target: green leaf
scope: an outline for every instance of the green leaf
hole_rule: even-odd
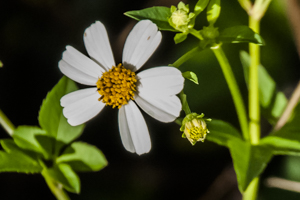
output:
[[[209,23],[211,26],[214,25],[214,24],[218,18],[220,14],[221,9],[220,0],[210,0],[210,1],[207,7],[207,19]]]
[[[39,153],[43,155],[45,159],[49,159],[51,156],[53,148],[53,140],[50,138],[46,136],[46,131],[43,130],[37,127],[31,126],[19,126],[14,132],[13,137],[15,142],[20,148],[33,151]],[[42,145],[41,144],[37,139],[36,137],[40,137],[38,136],[45,136],[43,137],[50,139]]]
[[[5,172],[34,173],[38,173],[42,171],[42,168],[39,163],[36,155],[28,151],[20,149],[14,142],[12,139],[5,139],[0,141],[3,148],[6,152],[2,151],[0,151],[0,172]]]
[[[157,25],[160,30],[179,32],[176,30],[169,24],[168,19],[169,18],[171,17],[171,13],[170,8],[161,6],[155,6],[157,7],[153,7],[140,10],[130,11],[123,13],[127,16],[139,21],[142,20],[148,19],[150,20]]]
[[[78,171],[96,171],[100,170],[106,166],[107,165],[107,161],[105,157],[101,151],[94,146],[81,142],[74,142],[65,150],[61,156],[57,158],[56,162],[59,163],[66,163],[71,166],[73,170]]]
[[[263,39],[259,34],[255,33],[252,29],[247,26],[235,26],[223,30],[220,34],[218,40],[224,43],[254,43],[260,45],[265,45],[265,43]]]
[[[279,130],[270,134],[270,135],[262,139],[260,143],[269,147],[273,150],[274,154],[287,155],[300,155],[300,125],[299,127],[300,121],[300,104],[298,104],[294,110],[294,114],[289,122],[285,125]]]
[[[256,146],[252,145],[248,142],[240,140],[230,140],[228,144],[233,161],[234,167],[237,177],[239,190],[243,193],[247,188],[250,183],[253,179],[261,174],[266,167],[268,163],[272,157],[272,152],[269,148],[262,146]]]
[[[276,88],[276,84],[275,82],[262,65],[259,65],[258,70],[259,80],[259,86],[260,104],[262,108],[262,113],[270,123],[274,125],[277,121],[283,112],[287,104],[287,100],[285,96],[282,92],[277,92]],[[249,75],[248,76],[251,61],[248,53],[244,51],[240,51],[240,56],[242,63],[244,71],[244,74],[247,85],[248,85]]]
[[[56,165],[52,168],[47,169],[48,174],[55,180],[63,185],[63,186],[66,190],[70,192],[77,193],[77,195],[80,191],[80,180],[78,176],[72,169],[68,164],[62,163],[57,165]]]
[[[199,84],[198,81],[197,75],[193,72],[191,71],[187,71],[183,73],[182,72],[183,77],[195,83],[195,84]]]
[[[214,142],[220,145],[228,147],[228,143],[229,141],[242,140],[241,134],[238,130],[228,123],[221,120],[213,119],[212,120],[208,125],[208,129],[210,132],[211,133],[207,134],[207,140]]]
[[[60,105],[60,100],[64,95],[73,91],[77,89],[77,87],[73,81],[66,77],[63,77],[48,94],[41,107],[39,114],[39,122],[42,128],[47,131],[47,135],[54,138],[61,143],[57,143],[55,149],[57,153],[61,147],[65,144],[69,143],[78,137],[83,132],[84,125],[74,126],[69,125],[66,118],[63,116],[62,109]]]
[[[174,38],[175,45],[176,44],[183,42],[187,37],[187,34],[185,33],[177,33]]]

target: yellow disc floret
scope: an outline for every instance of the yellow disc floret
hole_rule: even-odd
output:
[[[207,130],[205,121],[202,119],[193,119],[193,120],[186,123],[185,125],[185,129],[184,131],[185,135],[191,143],[193,146],[197,141],[201,141],[203,142],[205,140],[206,136],[209,131]]]
[[[134,91],[136,91],[136,84],[137,80],[134,71],[133,73],[130,69],[126,69],[121,65],[123,64],[119,64],[117,67],[113,66],[108,72],[104,72],[101,78],[99,78],[96,84],[98,89],[97,88],[98,92],[101,96],[99,100],[106,104],[111,106],[114,108],[116,107],[121,108],[121,106],[127,104],[127,103],[130,99],[134,100]]]
[[[204,114],[190,113],[191,114],[187,114],[185,118],[183,119],[181,128],[179,129],[182,131],[183,131],[182,137],[185,138],[187,138],[192,145],[195,145],[198,141],[204,142],[205,139],[208,132],[210,131],[207,128],[207,124],[205,123],[211,121],[211,119],[204,118]]]

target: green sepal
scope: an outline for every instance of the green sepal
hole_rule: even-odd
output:
[[[195,84],[199,84],[198,81],[197,75],[193,72],[191,71],[187,71],[183,73],[182,72],[183,77],[195,83]]]
[[[247,26],[236,26],[228,28],[227,28],[223,30],[220,34],[218,38],[220,42],[227,43],[253,43],[259,45],[265,45],[265,43],[263,39],[259,34],[255,33],[252,29]]]
[[[58,141],[55,145],[55,154],[59,154],[58,153],[62,146],[69,143],[78,137],[79,137],[83,130],[84,125],[75,126],[71,126],[67,121],[67,120],[63,115],[62,110],[63,110],[60,104],[60,100],[64,95],[76,90],[77,90],[76,84],[70,79],[64,76],[54,87],[47,95],[46,99],[44,99],[40,110],[38,119],[41,127],[46,131],[49,136],[54,138]]]
[[[174,36],[174,40],[175,44],[177,44],[183,42],[187,37],[187,33],[178,33]]]
[[[54,141],[46,135],[46,131],[43,130],[37,127],[31,126],[20,126],[15,129],[13,136],[13,138],[15,142],[20,148],[33,151],[42,154],[45,159],[50,159],[52,153]],[[47,140],[44,143],[43,140]]]
[[[80,180],[78,176],[72,169],[69,165],[64,163],[60,163],[60,164],[54,166],[54,167],[46,169],[49,176],[58,182],[61,183],[66,190],[73,193],[80,193]]]
[[[209,128],[210,134],[207,135],[207,140],[214,142],[222,146],[224,146],[228,147],[228,143],[229,141],[242,140],[241,134],[238,130],[228,123],[221,120],[213,119],[209,124]]]
[[[260,104],[262,108],[262,113],[265,118],[272,124],[274,125],[277,121],[283,112],[287,104],[287,100],[285,96],[282,92],[277,92],[276,87],[276,83],[268,73],[265,68],[261,65],[259,65],[258,68],[258,72],[259,78],[258,83],[259,81],[259,86]],[[240,51],[240,58],[243,66],[244,72],[245,80],[248,86],[249,78],[249,71],[251,59],[248,53],[244,51]]]
[[[106,166],[107,165],[107,161],[103,153],[98,149],[94,146],[81,142],[74,142],[68,147],[66,149],[61,156],[57,158],[56,163],[66,163],[70,166],[71,166],[74,171],[96,171],[100,170]]]
[[[171,11],[170,8],[161,6],[156,6],[154,7],[148,8],[140,10],[130,11],[124,13],[124,15],[125,15],[139,21],[142,20],[148,19],[150,20],[157,25],[160,30],[164,30],[168,31],[179,32],[176,30],[169,24],[168,19],[171,15]]]
[[[248,186],[253,179],[261,174],[266,167],[268,163],[272,157],[272,150],[265,146],[256,145],[252,145],[248,142],[241,140],[229,140],[228,144],[233,162],[234,167],[237,177],[238,183],[238,187],[242,194],[246,190]]]
[[[213,26],[216,21],[218,18],[220,14],[221,9],[220,0],[210,0],[210,1],[207,7],[207,19],[211,27],[212,26]]]
[[[0,151],[0,172],[9,172],[30,173],[38,173],[42,171],[42,168],[39,163],[38,159],[38,155],[37,155],[33,152],[27,151],[22,149],[18,147],[12,139],[4,139],[0,141],[2,148],[6,151]]]

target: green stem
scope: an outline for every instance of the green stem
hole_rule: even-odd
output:
[[[11,136],[12,136],[15,128],[13,124],[12,123],[2,111],[0,108],[0,123],[1,125],[7,133]]]
[[[199,33],[200,32],[194,29],[191,29],[189,30],[190,34],[191,34],[196,37],[200,40],[203,40],[203,38],[201,34]]]
[[[260,135],[260,108],[259,99],[258,78],[258,67],[260,63],[260,48],[258,45],[250,43],[249,50],[250,55],[251,59],[250,69],[249,76],[249,117],[250,121],[249,126],[250,140],[252,144],[257,144],[259,143]],[[259,20],[254,19],[251,15],[249,21],[249,27],[255,32],[259,34]]]
[[[259,178],[260,177],[257,177],[253,179],[249,185],[247,189],[244,193],[243,196],[243,200],[256,200],[258,192]]]
[[[197,47],[196,47],[186,53],[177,60],[172,64],[170,65],[175,67],[177,68],[185,62],[196,55],[198,52],[202,50],[199,46]]]
[[[179,95],[182,103],[182,108],[185,112],[186,115],[191,114],[191,111],[188,104],[186,94],[184,94],[183,90],[182,90]]]
[[[248,122],[247,118],[246,109],[240,92],[229,62],[220,45],[213,48],[212,49],[215,55],[218,60],[222,70],[227,83],[232,96],[237,113],[240,124],[245,141],[249,139],[248,128]]]
[[[53,194],[55,196],[57,200],[70,200],[70,199],[66,193],[65,193],[61,184],[56,181],[48,174],[47,169],[44,169],[41,174],[42,174],[49,188]]]
[[[250,140],[251,144],[255,145],[259,143],[260,137],[260,113],[259,94],[258,71],[258,67],[260,63],[260,48],[258,45],[250,43],[249,47],[249,51],[251,59],[250,69],[249,76],[249,116],[250,120],[249,125]],[[259,185],[259,176],[252,180],[252,181],[243,195],[243,200],[255,200],[257,196]],[[249,27],[255,32],[259,34],[260,30],[259,28],[260,24],[260,20],[250,15],[249,20]]]

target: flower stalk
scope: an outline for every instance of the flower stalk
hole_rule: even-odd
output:
[[[222,70],[227,83],[232,96],[235,107],[237,112],[238,118],[240,124],[244,139],[247,140],[249,139],[248,128],[248,122],[246,113],[246,109],[239,89],[235,78],[228,60],[220,45],[219,45],[212,48],[211,48],[220,64]]]
[[[178,59],[172,64],[169,66],[172,66],[178,68],[185,62],[193,57],[203,49],[198,46],[194,48],[186,53]]]

